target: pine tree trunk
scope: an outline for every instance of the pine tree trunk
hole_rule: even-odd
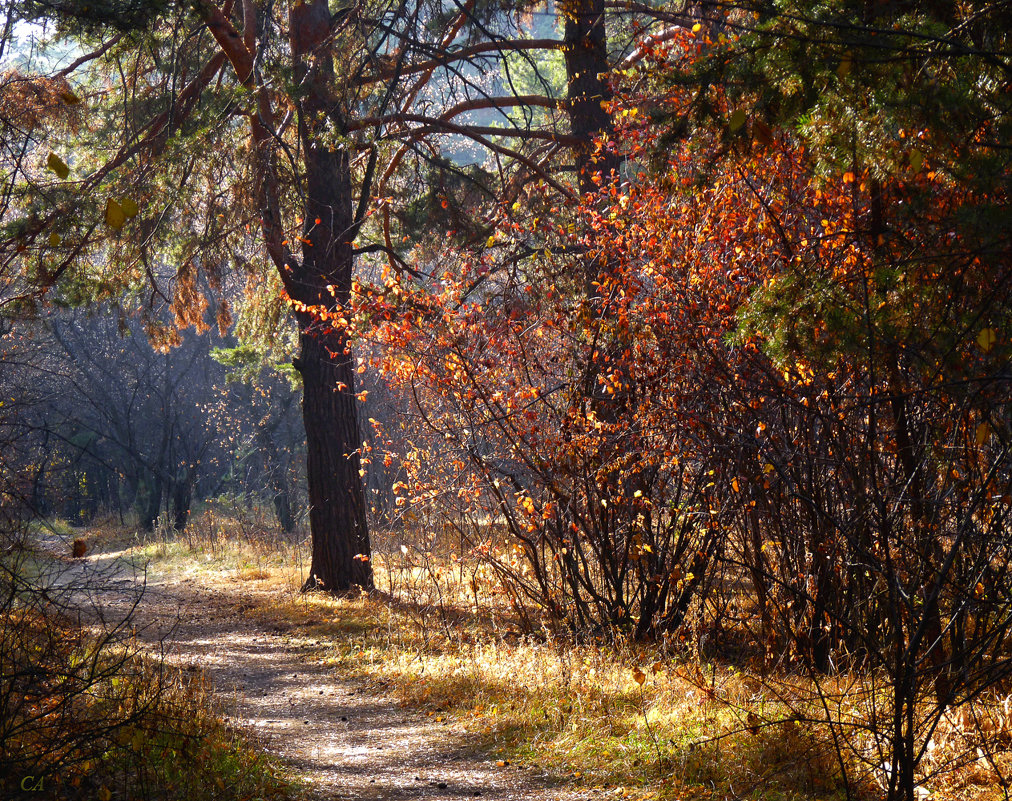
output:
[[[346,592],[356,585],[368,590],[373,587],[365,500],[360,473],[359,439],[352,358],[342,337],[315,335],[311,332],[301,335],[302,347],[298,365],[303,377],[303,411],[307,440],[307,472],[312,540],[312,563],[304,590],[317,589],[338,593]]]
[[[289,36],[291,49],[293,90],[289,97],[297,117],[301,160],[298,193],[304,200],[301,260],[287,250],[287,229],[281,213],[281,191],[276,160],[279,151],[271,96],[278,89],[258,83],[256,26],[248,25],[240,36],[213,3],[200,6],[207,27],[231,62],[240,81],[257,97],[256,111],[249,118],[264,239],[292,305],[300,333],[300,356],[293,361],[303,377],[303,414],[307,440],[307,473],[313,557],[304,590],[319,589],[339,594],[358,586],[369,589],[372,583],[365,497],[361,479],[353,362],[344,322],[351,291],[356,229],[353,212],[352,176],[341,112],[343,107],[333,92],[333,17],[328,0],[308,0],[289,4]],[[256,3],[244,4],[242,9],[256,14]]]
[[[292,277],[290,294],[309,308],[296,314],[300,329],[301,354],[296,364],[303,377],[303,414],[307,440],[307,472],[312,540],[312,562],[304,590],[317,589],[337,593],[373,587],[365,496],[362,480],[354,363],[347,332],[354,261],[353,240],[355,235],[351,167],[347,149],[322,139],[316,125],[333,109],[325,77],[331,70],[327,52],[316,52],[316,65],[311,71],[303,57],[324,44],[331,20],[326,0],[294,5],[291,13],[293,50],[297,57],[296,72],[307,91],[299,113],[299,130],[303,148],[306,201],[302,236],[302,264]]]
[[[607,47],[604,0],[563,0],[559,8],[564,19],[565,60],[567,75],[568,111],[571,134],[584,142],[576,148],[575,161],[581,195],[589,194],[598,188],[591,178],[595,172],[600,172],[606,179],[612,171],[619,168],[621,162],[615,154],[605,150],[595,152],[594,139],[599,136],[609,137],[613,129],[610,114],[602,105],[613,98],[605,77],[611,68]]]

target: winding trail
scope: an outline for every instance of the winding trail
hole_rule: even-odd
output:
[[[573,801],[589,793],[574,794],[536,771],[497,763],[495,757],[476,751],[460,720],[441,721],[400,706],[397,701],[338,673],[324,663],[326,643],[301,636],[298,629],[279,620],[272,626],[248,613],[252,605],[240,593],[202,587],[194,579],[171,577],[145,582],[133,567],[113,555],[100,553],[71,563],[67,575],[90,587],[86,605],[107,622],[119,620],[136,604],[132,621],[139,646],[153,653],[163,652],[171,663],[206,674],[221,712],[231,722],[254,730],[266,746],[306,782],[313,800],[361,799],[454,801],[479,798],[483,801]]]

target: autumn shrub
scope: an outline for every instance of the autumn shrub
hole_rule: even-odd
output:
[[[389,349],[376,362],[417,401],[418,421],[400,485],[402,503],[459,529],[475,553],[495,568],[510,596],[578,632],[629,632],[641,637],[675,636],[761,674],[801,671],[813,682],[813,697],[782,709],[785,718],[819,722],[849,788],[877,783],[890,798],[913,799],[940,728],[953,708],[975,710],[989,693],[1006,694],[1012,677],[1009,510],[1010,485],[1009,322],[1011,282],[1007,228],[1007,163],[984,153],[995,172],[969,177],[957,170],[936,137],[972,160],[979,156],[912,105],[909,116],[920,128],[893,131],[902,156],[841,166],[834,131],[775,129],[749,111],[763,85],[707,85],[739,48],[752,59],[743,34],[713,36],[701,25],[673,32],[629,71],[612,107],[621,121],[614,142],[632,165],[620,181],[601,176],[599,195],[561,209],[532,185],[513,207],[496,210],[497,232],[482,249],[440,245],[431,263],[454,265],[418,286],[392,274],[380,293],[362,287],[362,314]],[[863,678],[850,696],[834,690],[840,674]],[[995,136],[1003,117],[981,127]]]
[[[942,152],[927,170],[920,147],[950,132],[922,129],[911,143],[902,129],[896,139],[914,155],[887,176],[881,163],[834,172],[789,131],[777,133],[718,95],[707,113],[723,116],[727,129],[699,129],[667,158],[667,172],[629,185],[599,219],[617,246],[609,252],[643,272],[662,271],[705,285],[707,298],[689,318],[711,337],[691,344],[669,334],[673,352],[700,370],[696,403],[682,404],[676,413],[694,418],[693,436],[723,480],[725,544],[715,565],[735,583],[724,588],[738,595],[734,604],[712,605],[714,630],[768,667],[804,671],[814,683],[814,712],[791,712],[819,720],[832,735],[842,773],[857,784],[874,780],[890,798],[909,797],[940,767],[926,758],[937,744],[936,734],[954,707],[981,716],[986,695],[1008,693],[1012,667],[1008,587],[1012,541],[1008,536],[1010,486],[1008,376],[1010,273],[1008,236],[993,227],[997,209],[1007,201],[1007,164],[980,183],[950,169]],[[673,71],[667,93],[638,93],[627,110],[647,103],[654,120],[685,113],[684,63],[662,66],[652,77]],[[658,141],[653,121],[633,124],[640,142]],[[985,747],[968,744],[952,761],[984,759]],[[863,677],[843,695],[835,689],[839,674]],[[733,36],[714,46],[714,59],[735,49]],[[702,165],[697,158],[709,145],[715,160]],[[989,760],[998,782],[1007,768]],[[993,729],[991,747],[1007,747]],[[730,146],[720,154],[717,138]]]
[[[679,364],[664,363],[641,320],[627,317],[628,301],[600,314],[598,298],[581,297],[567,258],[555,258],[547,251],[522,262],[480,297],[471,296],[470,286],[494,267],[495,255],[487,254],[457,264],[460,274],[445,273],[440,294],[421,289],[380,295],[362,310],[378,328],[373,335],[392,340],[375,362],[419,401],[421,419],[411,438],[416,447],[401,455],[402,479],[394,485],[402,509],[416,521],[448,530],[496,574],[522,616],[528,603],[539,611],[527,623],[536,628],[546,618],[579,634],[626,631],[644,635],[678,630],[708,575],[706,566],[719,547],[720,504],[714,502],[715,485],[706,465],[658,421],[664,396],[679,379]],[[637,356],[603,353],[606,343],[626,342]],[[414,314],[419,324],[406,335],[401,320]],[[622,378],[637,370],[635,388]]]

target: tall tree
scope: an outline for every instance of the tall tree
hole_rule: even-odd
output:
[[[578,192],[552,174],[561,147],[576,146],[580,189],[589,185],[593,136],[606,128],[604,71],[607,64],[602,6],[584,3],[566,11],[564,38],[534,38],[524,32],[512,8],[469,2],[456,6],[422,0],[370,3],[332,10],[326,0],[297,3],[286,9],[252,0],[199,3],[192,9],[141,2],[111,5],[58,0],[28,6],[34,16],[53,17],[87,50],[59,75],[82,81],[65,92],[64,104],[77,104],[79,91],[94,116],[77,159],[53,152],[48,179],[30,164],[21,168],[22,204],[13,215],[3,259],[20,262],[37,287],[60,285],[64,296],[108,295],[153,277],[152,261],[168,257],[180,265],[172,295],[179,323],[192,321],[199,294],[193,291],[192,271],[206,271],[213,283],[230,263],[262,277],[250,293],[277,287],[291,307],[299,332],[300,353],[294,362],[303,380],[313,555],[307,587],[339,592],[372,584],[356,410],[355,363],[347,330],[356,254],[383,254],[391,271],[411,269],[397,249],[397,221],[390,216],[390,197],[429,165],[492,198],[535,177],[571,198]],[[569,76],[569,103],[552,92],[517,92],[511,59],[520,59],[538,75],[537,53],[565,50]],[[446,156],[464,141],[481,146],[491,159],[484,169],[466,173]],[[153,322],[152,333],[169,344],[177,335]],[[111,72],[120,76],[111,90],[96,81]],[[534,110],[544,111],[543,125],[533,126]]]

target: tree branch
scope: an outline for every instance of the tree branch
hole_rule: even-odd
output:
[[[396,77],[428,71],[447,66],[453,63],[492,53],[518,52],[536,50],[558,50],[564,46],[564,41],[553,39],[533,39],[525,40],[486,42],[476,44],[436,56],[428,60],[404,66],[387,68],[370,75],[359,76],[348,83],[349,87],[360,87],[386,81]]]

